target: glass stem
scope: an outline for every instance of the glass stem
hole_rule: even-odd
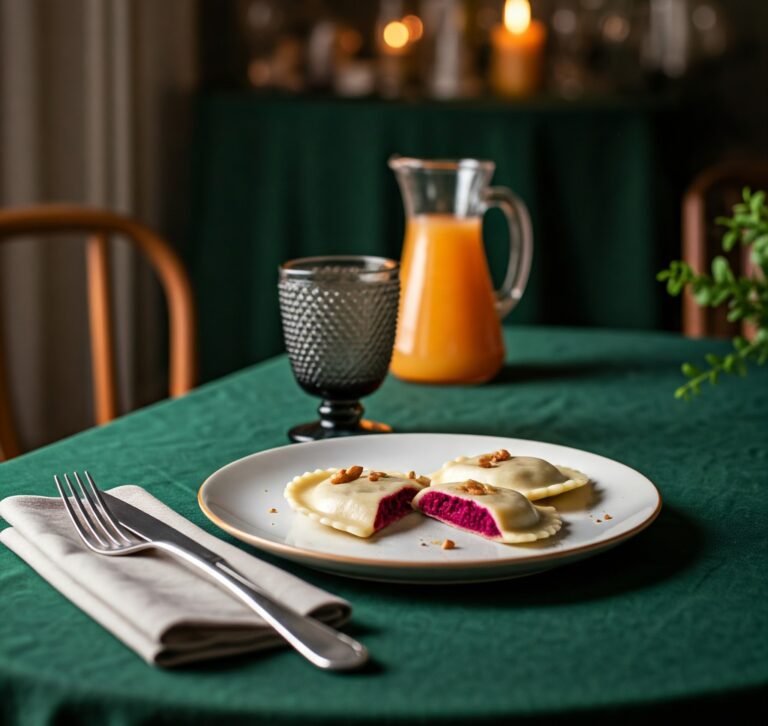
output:
[[[358,400],[344,401],[335,400],[335,401],[324,399],[317,410],[320,416],[320,422],[323,428],[328,429],[353,429],[357,428],[364,411],[363,407]]]

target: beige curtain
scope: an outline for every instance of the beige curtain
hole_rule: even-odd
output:
[[[0,207],[47,202],[83,203],[133,215],[175,242],[183,232],[189,105],[196,78],[196,2],[187,0],[0,0]],[[79,240],[57,239],[10,242],[0,247],[0,328],[4,337],[14,410],[24,446],[32,447],[92,425],[83,253]],[[121,406],[126,410],[163,395],[165,384],[161,302],[154,280],[123,241],[113,242]]]

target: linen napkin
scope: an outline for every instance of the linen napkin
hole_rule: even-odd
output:
[[[11,526],[0,532],[0,540],[60,592],[151,664],[168,667],[227,655],[261,650],[284,644],[283,639],[255,613],[199,571],[166,554],[150,552],[120,557],[109,557],[93,553],[82,544],[59,498],[32,496],[11,496],[0,501],[0,516]],[[260,588],[293,609],[337,628],[350,618],[350,604],[315,587],[212,536],[166,506],[139,486],[127,485],[110,489],[110,493],[172,526],[222,557]]]

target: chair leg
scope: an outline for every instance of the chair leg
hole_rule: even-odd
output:
[[[12,416],[5,366],[5,361],[2,342],[2,330],[0,330],[0,461],[10,459],[21,454],[21,449]]]
[[[104,424],[114,419],[117,414],[115,377],[114,340],[112,321],[112,307],[109,268],[108,240],[105,234],[97,234],[88,239],[86,250],[92,362],[95,418],[97,424]]]

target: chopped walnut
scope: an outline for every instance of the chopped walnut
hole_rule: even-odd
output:
[[[408,473],[408,479],[416,481],[424,486],[428,486],[431,482],[431,478],[424,476],[417,476],[413,470]]]
[[[494,465],[512,458],[508,451],[505,449],[500,449],[493,453],[480,456],[477,464],[482,468],[494,468]]]
[[[360,477],[363,471],[363,467],[355,465],[347,469],[342,468],[335,474],[333,476],[330,480],[332,484],[337,484],[348,483],[354,481]]]
[[[455,548],[455,544],[452,540],[448,539],[446,539],[442,542],[441,546],[443,550],[450,550]]]
[[[370,471],[368,477],[369,481],[377,481],[381,478],[385,478],[389,475],[385,472],[379,471]]]
[[[470,494],[480,496],[486,495],[493,492],[492,488],[474,480],[470,479],[457,487],[458,490]]]

